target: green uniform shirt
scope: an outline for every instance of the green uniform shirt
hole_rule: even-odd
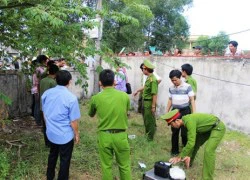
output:
[[[43,93],[47,90],[56,86],[57,84],[55,80],[55,79],[52,78],[48,76],[44,78],[40,81],[40,95],[41,97]]]
[[[92,117],[96,114],[97,114],[98,118],[98,131],[113,129],[124,129],[124,130],[128,128],[128,122],[127,113],[130,107],[130,100],[128,95],[124,92],[117,90],[116,89],[112,87],[107,87],[109,88],[102,89],[104,90],[91,98],[90,107],[88,114]]]
[[[197,83],[195,79],[191,76],[188,76],[187,80],[186,78],[186,83],[190,84],[192,88],[193,92],[194,90],[194,92],[196,96],[197,90]]]
[[[195,114],[191,114],[183,116],[182,118],[184,125],[187,129],[187,134],[188,140],[186,145],[183,149],[180,155],[180,157],[191,156],[193,149],[195,145],[197,133],[199,134],[211,131],[212,128],[218,119],[216,116],[210,114],[198,113],[193,113]]]
[[[45,91],[56,86],[57,84],[55,80],[55,79],[52,78],[48,76],[46,77],[42,79],[41,79],[40,83],[39,87],[40,85],[40,95],[39,93],[40,97],[40,110],[42,110],[42,106],[41,97]]]
[[[158,92],[158,83],[156,78],[153,74],[153,73],[150,75],[149,75],[145,83],[142,97],[144,98],[142,99],[147,99],[151,100],[152,99],[152,95],[156,95]]]

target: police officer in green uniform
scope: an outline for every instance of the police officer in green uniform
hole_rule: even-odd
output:
[[[156,122],[155,115],[157,98],[158,88],[158,83],[156,78],[153,74],[154,69],[155,67],[149,60],[145,60],[144,62],[143,69],[143,73],[147,76],[148,76],[144,86],[142,97],[143,97],[143,103],[142,112],[144,123],[145,128],[145,132],[149,141],[153,140],[156,129]]]
[[[193,78],[192,74],[193,70],[193,66],[190,64],[183,64],[181,67],[182,73],[182,77],[185,78],[185,82],[191,85],[192,89],[195,94],[194,100],[195,98],[196,100],[197,90],[197,81]]]
[[[200,147],[206,142],[204,153],[203,169],[202,180],[212,180],[213,178],[215,166],[215,152],[225,133],[226,129],[224,123],[220,119],[215,116],[211,114],[199,113],[195,113],[183,116],[181,119],[177,119],[181,116],[180,115],[179,111],[176,109],[160,117],[168,122],[167,123],[173,127],[178,128],[183,125],[187,128],[188,139],[187,144],[182,150],[179,156],[171,158],[169,161],[174,164],[183,160],[188,168],[193,162],[196,154]]]
[[[128,122],[127,113],[130,107],[130,101],[128,96],[125,92],[114,89],[114,78],[115,76],[113,71],[106,69],[101,72],[99,76],[99,83],[103,90],[103,91],[92,97],[91,100],[89,114],[92,118],[96,113],[98,117],[98,146],[101,163],[102,173],[102,180],[113,180],[112,169],[113,155],[115,155],[117,163],[119,167],[120,175],[120,180],[131,180],[130,147],[128,141],[128,135],[126,131],[128,127]]]

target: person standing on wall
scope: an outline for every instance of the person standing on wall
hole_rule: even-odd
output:
[[[88,113],[90,117],[98,116],[98,136],[97,134],[98,142],[99,156],[100,156],[102,172],[102,180],[113,180],[112,170],[113,156],[115,155],[117,163],[119,167],[120,177],[121,180],[132,180],[131,174],[130,147],[128,141],[128,135],[126,131],[128,127],[128,119],[127,114],[129,110],[130,106],[130,100],[128,95],[124,92],[118,90],[114,88],[114,78],[115,76],[113,70],[105,69],[100,73],[99,78],[99,84],[104,90],[93,96],[91,99],[89,112]]]
[[[192,113],[196,111],[195,103],[194,98],[194,93],[192,89],[191,85],[188,84],[182,81],[181,78],[182,73],[178,70],[172,70],[169,74],[169,78],[170,78],[173,84],[169,89],[169,97],[167,105],[166,112],[168,112],[172,109],[177,109],[179,110],[181,115],[184,116],[182,115],[190,114],[192,109]],[[171,127],[172,133],[171,141],[172,145],[171,154],[173,156],[175,156],[179,154],[179,133],[181,129],[182,145],[185,146],[187,142],[187,133],[186,128],[183,126],[180,128]],[[190,107],[191,104],[191,109]]]

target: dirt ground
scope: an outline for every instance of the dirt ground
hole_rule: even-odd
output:
[[[42,134],[42,128],[41,126],[37,126],[33,117],[31,116],[27,116],[25,117],[18,118],[11,120],[0,120],[0,126],[1,124],[0,133],[0,143],[6,147],[6,148],[14,146],[18,147],[19,149],[26,145],[25,143],[20,140],[20,134],[33,134],[33,136],[38,136],[41,132]]]

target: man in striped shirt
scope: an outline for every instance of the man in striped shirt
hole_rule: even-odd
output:
[[[171,80],[173,84],[169,89],[169,97],[166,111],[168,112],[173,109],[178,109],[182,117],[183,116],[187,114],[190,114],[196,110],[194,98],[194,93],[192,89],[191,85],[188,84],[182,81],[181,78],[182,73],[178,70],[172,70],[169,75],[169,77]],[[172,144],[171,155],[175,156],[179,154],[179,133],[181,129],[182,145],[185,146],[187,142],[187,131],[186,129],[183,125],[181,128],[177,128],[171,127],[172,132],[172,136],[171,140]],[[190,107],[191,104],[191,109]]]

